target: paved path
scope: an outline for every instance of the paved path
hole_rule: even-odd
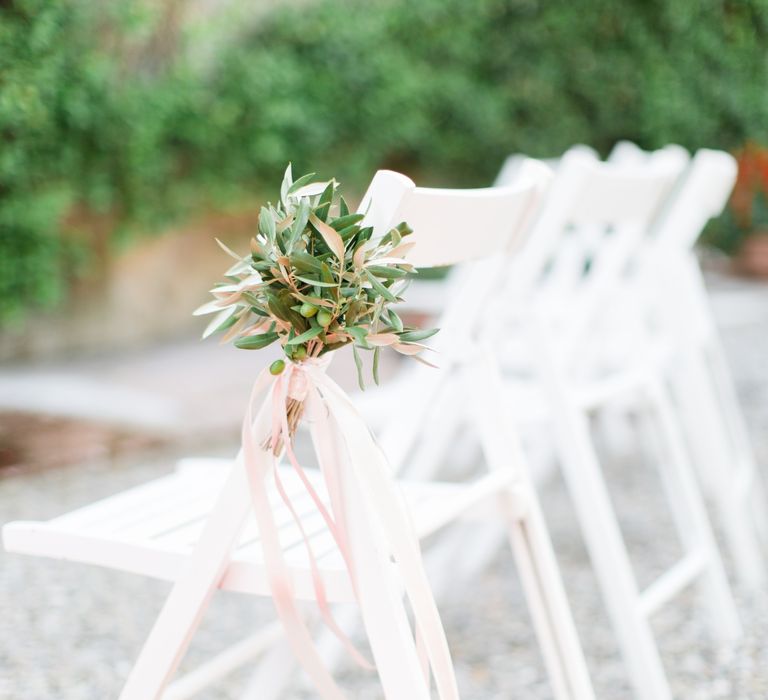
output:
[[[0,369],[0,412],[23,411],[111,424],[117,428],[130,428],[182,437],[191,433],[211,440],[223,431],[231,432],[239,423],[252,381],[260,370],[282,354],[275,346],[256,353],[240,350],[231,345],[219,345],[214,338],[203,342],[196,337],[147,349],[102,357],[88,357],[47,364],[6,366]],[[351,354],[345,350],[328,371],[348,390],[354,390],[356,383]],[[394,353],[382,353],[381,372],[384,377],[398,361]]]

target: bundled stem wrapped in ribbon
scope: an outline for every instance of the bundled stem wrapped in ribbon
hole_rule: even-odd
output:
[[[346,345],[352,345],[360,386],[364,386],[359,349],[373,352],[373,378],[377,384],[380,349],[387,346],[426,363],[418,354],[426,347],[419,342],[436,333],[437,329],[422,330],[406,327],[397,313],[389,305],[399,302],[414,270],[404,257],[414,244],[406,239],[412,231],[404,221],[377,239],[371,227],[361,225],[365,214],[351,213],[336,181],[314,182],[314,173],[293,180],[289,164],[282,183],[279,203],[261,208],[258,233],[251,241],[251,255],[242,258],[217,239],[218,244],[237,261],[225,273],[226,279],[211,290],[215,299],[196,310],[197,315],[218,312],[203,334],[203,338],[221,331],[223,343],[232,340],[239,349],[261,349],[279,341],[289,361],[296,363],[309,358],[317,358]],[[289,428],[293,436],[302,414],[301,403],[291,398],[288,409]],[[275,376],[284,370],[285,361],[277,360],[270,368]]]
[[[407,327],[391,305],[398,303],[414,270],[405,257],[413,244],[408,238],[412,231],[404,221],[382,235],[364,224],[364,214],[350,212],[336,181],[316,182],[313,173],[293,180],[290,164],[283,179],[279,202],[261,208],[257,235],[252,239],[250,255],[242,257],[217,242],[236,261],[225,273],[226,280],[211,289],[214,299],[197,310],[196,314],[216,313],[203,336],[218,333],[241,349],[262,349],[276,342],[282,346],[286,358],[275,361],[258,376],[243,425],[242,461],[247,471],[273,596],[291,644],[324,698],[342,698],[328,671],[322,665],[296,605],[265,487],[269,475],[304,535],[301,523],[280,480],[277,461],[284,453],[315,502],[346,563],[354,590],[359,593],[352,533],[349,528],[343,494],[358,493],[378,522],[375,531],[384,533],[389,555],[398,563],[414,615],[417,632],[423,642],[441,699],[457,697],[448,647],[423,569],[418,542],[384,457],[346,394],[324,373],[332,352],[351,344],[360,385],[364,389],[360,350],[373,352],[372,375],[377,384],[380,351],[384,346],[428,364],[420,355],[427,347],[421,342],[438,331]],[[313,439],[330,500],[330,509],[325,506],[293,453],[294,436],[306,412],[314,426]],[[317,599],[323,618],[361,664],[367,664],[333,621],[316,561],[308,538],[304,536]],[[344,470],[340,462],[354,463],[354,471]],[[343,481],[351,477],[357,482],[352,490]]]

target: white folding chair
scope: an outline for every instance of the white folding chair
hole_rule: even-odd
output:
[[[703,573],[707,605],[715,633],[730,639],[740,631],[735,609],[703,504],[682,443],[676,415],[666,389],[668,349],[646,341],[644,307],[635,305],[616,315],[611,302],[628,299],[627,276],[643,250],[652,225],[675,189],[685,163],[677,149],[666,149],[636,168],[601,165],[594,154],[582,147],[566,155],[524,250],[509,273],[509,282],[485,324],[482,315],[461,308],[472,297],[460,293],[450,298],[441,323],[447,330],[443,337],[471,341],[483,327],[491,328],[490,343],[503,358],[519,358],[520,339],[527,337],[539,366],[538,378],[514,362],[506,385],[512,402],[522,407],[515,424],[520,429],[532,421],[555,425],[554,438],[597,573],[638,698],[670,698],[670,691],[648,621],[650,614]],[[588,414],[628,398],[642,403],[667,448],[663,475],[667,496],[687,555],[643,593],[639,591],[608,495],[589,432]],[[400,381],[411,389],[412,405],[382,435],[397,464],[412,454],[420,456],[413,464],[420,477],[436,478],[447,446],[460,423],[472,420],[471,404],[445,400],[439,397],[466,396],[468,389],[461,381],[462,356],[450,354],[450,342],[440,361],[446,368],[437,386],[415,368]],[[526,309],[528,320],[511,332],[500,327],[498,320],[509,306]],[[489,537],[469,549],[475,567],[493,552],[499,540]],[[421,430],[432,438],[414,451],[404,434],[416,441]],[[507,173],[516,172],[523,159],[507,163]],[[530,390],[546,386],[549,402]],[[530,329],[539,327],[542,317],[547,325],[531,338]],[[398,436],[401,442],[385,440],[388,435]]]
[[[672,146],[688,166],[670,201],[658,219],[627,284],[640,288],[644,302],[653,319],[655,332],[664,334],[673,346],[674,362],[668,377],[688,440],[689,446],[706,492],[715,505],[741,582],[749,589],[756,592],[764,590],[766,579],[766,560],[764,549],[768,544],[768,498],[757,467],[745,424],[708,298],[701,270],[693,248],[707,222],[722,211],[735,181],[737,167],[732,155],[702,148],[691,160],[684,148]],[[644,163],[650,155],[628,142],[620,142],[609,157],[613,163]]]
[[[722,605],[724,613],[719,631],[728,637],[738,633],[735,612],[709,526],[683,453],[668,397],[660,384],[662,376],[652,362],[639,373],[637,363],[629,363],[626,372],[615,372],[608,382],[579,382],[575,390],[586,403],[563,412],[568,403],[559,391],[553,395],[561,425],[558,445],[571,474],[571,487],[583,510],[583,519],[597,521],[614,533],[606,547],[600,545],[602,526],[586,523],[585,530],[592,529],[592,553],[638,692],[644,697],[664,697],[669,691],[647,623],[643,618],[702,571],[708,571],[709,600],[713,608]],[[654,215],[669,194],[679,174],[680,162],[669,153],[656,159],[658,167],[631,172],[593,167],[595,158],[583,149],[569,155],[571,184],[559,177],[560,196],[557,181],[530,240],[531,252],[518,258],[519,262],[509,277],[514,281],[509,293],[503,296],[507,306],[517,297],[557,314],[566,321],[557,325],[557,342],[545,343],[538,352],[539,359],[546,357],[548,348],[557,347],[561,358],[571,355],[599,368],[599,358],[591,358],[603,337],[578,353],[580,342],[594,330],[597,313],[618,290],[618,285]],[[581,409],[596,409],[609,400],[646,384],[657,414],[665,418],[661,428],[671,449],[677,477],[684,487],[671,486],[667,491],[674,512],[693,522],[693,529],[680,524],[688,556],[640,597],[602,482]],[[589,459],[593,482],[591,487],[580,479],[577,455],[580,450],[582,459]],[[598,514],[589,514],[590,488],[604,489]],[[434,422],[453,426],[460,417],[442,414]],[[624,232],[601,239],[609,222]],[[555,373],[550,366],[541,375],[550,386]],[[527,397],[520,401],[528,415],[536,413]],[[618,585],[612,583],[612,566],[621,567]],[[560,197],[561,211],[553,217],[550,208]],[[574,228],[568,206],[580,212]],[[568,222],[568,240],[563,241],[562,228]],[[625,218],[611,221],[610,214],[622,213]],[[567,386],[567,376],[560,376],[560,387]],[[579,437],[578,450],[573,450],[574,435]],[[496,334],[495,344],[504,343]]]
[[[687,159],[674,147],[657,152],[635,167],[600,164],[591,149],[579,146],[559,163],[556,179],[523,253],[518,255],[500,306],[529,308],[528,318],[547,318],[550,339],[534,338],[540,380],[521,383],[519,365],[508,379],[509,394],[524,409],[517,419],[518,428],[532,421],[554,421],[557,446],[597,572],[639,698],[667,698],[670,693],[647,617],[668,599],[703,573],[713,631],[724,637],[733,637],[740,631],[735,609],[704,507],[683,446],[676,413],[666,389],[672,343],[647,342],[647,305],[627,281],[642,259],[654,223],[674,194]],[[684,559],[643,593],[639,592],[590,438],[588,414],[628,400],[642,403],[668,448],[663,472],[668,500],[687,554]],[[402,380],[415,398],[409,412],[399,417],[404,426],[383,433],[400,437],[402,441],[385,441],[398,464],[410,453],[420,456],[413,462],[419,477],[436,478],[448,442],[461,423],[471,419],[471,409],[434,397],[462,395],[461,357],[442,357],[442,363],[456,371],[443,374],[441,387],[429,386],[428,378],[414,370]],[[498,331],[503,309],[497,306],[487,327],[497,329],[491,336],[502,357],[516,357],[525,326],[512,333]],[[472,337],[466,313],[453,314],[457,306],[450,298],[441,324],[452,330],[451,318],[465,319],[456,336]],[[470,548],[472,566],[482,565],[499,541],[487,536],[486,541]],[[409,432],[415,441],[420,431],[444,437],[423,442],[415,452],[402,437]],[[530,395],[530,384],[548,386],[549,403]],[[525,159],[517,157],[507,161],[503,173],[514,174]],[[475,330],[484,324],[476,318]]]
[[[680,177],[680,160],[667,154],[639,166],[625,167],[601,163],[583,150],[566,154],[559,165],[548,198],[530,235],[529,246],[517,260],[508,293],[525,310],[523,328],[527,327],[532,360],[538,367],[538,381],[545,388],[559,459],[637,697],[643,700],[666,700],[671,694],[648,619],[651,614],[696,577],[703,576],[706,606],[714,632],[731,639],[740,631],[736,611],[700,493],[687,458],[673,406],[665,386],[665,354],[634,340],[631,322],[628,346],[617,365],[601,356],[606,335],[600,330],[623,281],[655,218]],[[683,559],[644,591],[639,590],[611,502],[590,433],[589,414],[612,401],[633,394],[639,397],[656,423],[667,452],[661,472],[674,519],[686,553]],[[504,341],[496,331],[496,343]]]
[[[216,588],[269,597],[270,590],[252,510],[243,456],[233,462],[200,461],[182,466],[168,476],[46,522],[13,522],[2,528],[6,550],[96,564],[172,581],[172,590],[121,695],[121,700],[181,699],[187,697],[275,641],[275,629],[225,652],[190,676],[167,686]],[[499,383],[493,357],[477,353],[466,360],[476,374],[476,415],[484,430],[483,442],[490,472],[470,483],[403,483],[417,534],[424,538],[489,500],[496,504],[508,533],[557,700],[592,700],[591,686],[539,505],[499,395]],[[414,259],[421,266],[448,264],[506,253],[521,235],[548,181],[547,169],[532,161],[509,188],[459,191],[418,189],[404,176],[382,170],[372,181],[364,206],[370,203],[368,220],[380,233],[403,219],[416,229]],[[403,604],[397,572],[380,540],[351,465],[345,463],[345,509],[350,532],[355,533],[355,572],[358,579],[361,614],[387,699],[424,700],[430,696]],[[294,496],[304,526],[315,546],[330,602],[356,600],[337,548],[293,472],[279,467],[282,479]],[[314,601],[312,580],[297,528],[282,502],[272,494],[271,500],[297,597]],[[331,458],[322,419],[311,425],[311,436],[321,463]],[[488,275],[499,265],[492,263],[474,282],[481,287],[495,282]],[[320,473],[307,469],[307,475],[322,492]],[[256,427],[266,428],[264,413],[256,418]]]

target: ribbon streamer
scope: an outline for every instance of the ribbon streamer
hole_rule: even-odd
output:
[[[273,476],[277,489],[300,529],[307,551],[316,600],[324,622],[341,641],[359,665],[368,668],[372,666],[353,645],[333,619],[315,556],[299,517],[280,479],[275,453],[280,445],[318,508],[343,557],[356,597],[358,592],[353,555],[343,501],[344,483],[338,464],[322,464],[322,473],[330,498],[331,511],[325,506],[304,472],[293,451],[287,412],[288,400],[303,401],[308,417],[327,415],[335,450],[346,450],[359,489],[392,557],[398,566],[413,613],[418,645],[428,660],[440,700],[459,700],[449,649],[437,608],[424,570],[418,539],[413,530],[407,509],[385,458],[363,419],[344,391],[324,373],[331,357],[296,363],[289,362],[281,375],[273,377],[266,369],[258,376],[248,403],[242,429],[243,457],[263,548],[265,564],[276,610],[284,626],[288,642],[324,700],[343,700],[344,696],[322,660],[297,605],[289,568],[284,559],[271,506],[268,499],[266,478]],[[260,400],[261,404],[254,421],[254,407]]]

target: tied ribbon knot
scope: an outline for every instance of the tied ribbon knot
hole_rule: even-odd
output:
[[[256,380],[247,408],[242,431],[242,452],[274,604],[284,627],[287,639],[299,661],[310,676],[323,700],[343,700],[344,696],[321,659],[303,617],[298,610],[292,574],[284,558],[277,528],[267,493],[267,477],[273,477],[276,489],[300,532],[307,554],[314,594],[322,619],[360,666],[369,669],[375,668],[355,647],[333,618],[324,582],[308,535],[284,485],[277,464],[280,454],[284,454],[322,517],[342,556],[355,597],[359,600],[358,580],[344,498],[349,491],[345,479],[355,479],[354,489],[366,502],[366,511],[383,534],[385,544],[398,566],[414,615],[418,648],[424,651],[429,663],[425,669],[427,688],[431,669],[440,700],[458,700],[458,693],[446,639],[424,571],[418,540],[412,529],[409,516],[385,459],[362,418],[343,390],[325,374],[331,358],[329,354],[321,358],[308,358],[299,363],[288,362],[284,371],[276,378],[264,369]],[[320,468],[329,495],[330,509],[325,504],[297,459],[293,447],[293,439],[299,423],[306,414],[307,421],[324,433],[322,440],[336,456],[345,452],[353,469],[343,474],[337,459],[320,459]],[[262,400],[254,418],[254,407],[261,396]]]

